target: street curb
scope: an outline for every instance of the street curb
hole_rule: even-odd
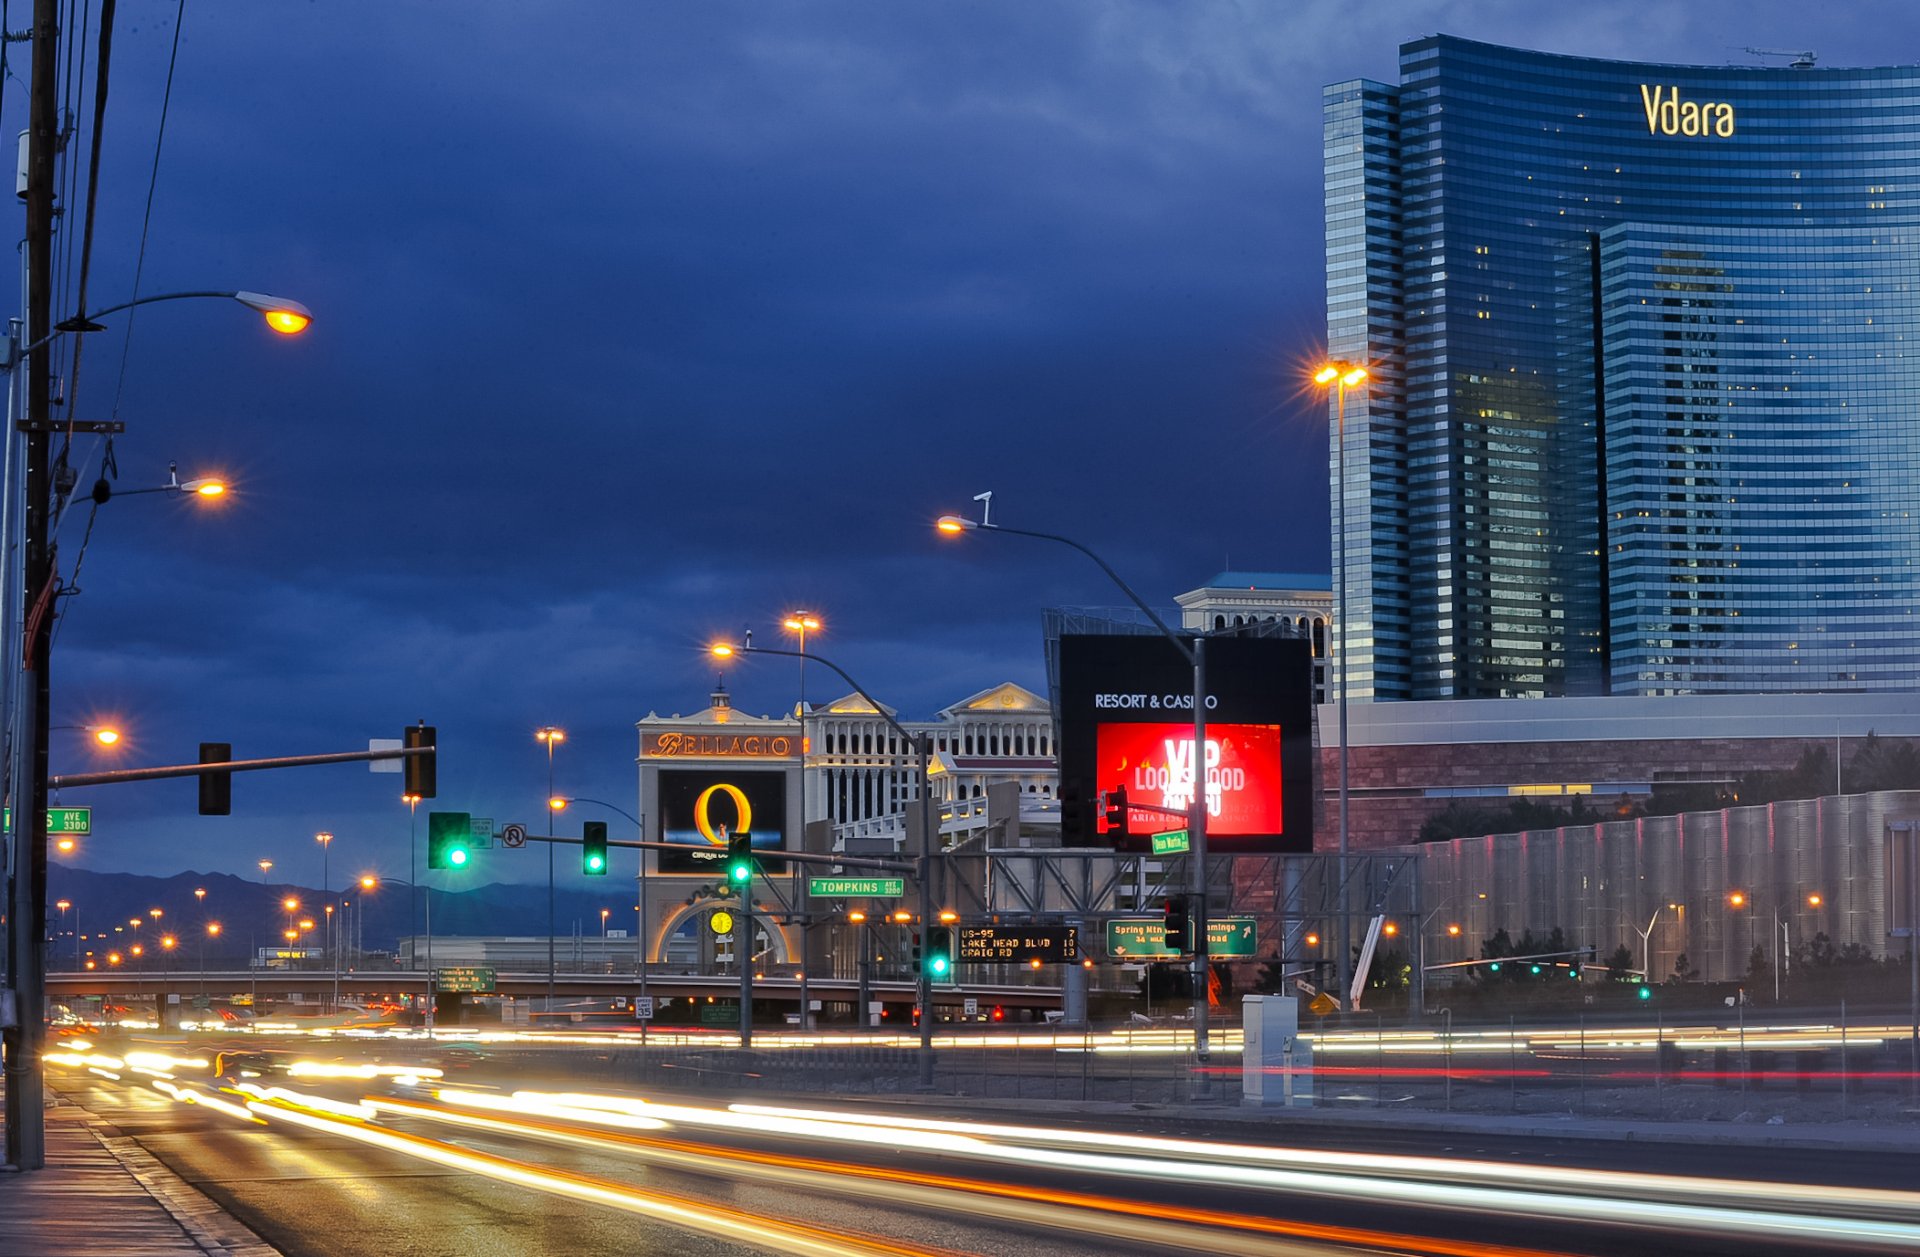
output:
[[[158,1160],[135,1140],[122,1134],[106,1120],[75,1104],[86,1117],[87,1129],[169,1215],[208,1257],[285,1257],[282,1253]]]

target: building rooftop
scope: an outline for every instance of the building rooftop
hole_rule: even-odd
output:
[[[1311,574],[1302,573],[1246,571],[1231,570],[1221,572],[1206,582],[1203,589],[1242,589],[1331,591],[1331,576],[1325,573]]]

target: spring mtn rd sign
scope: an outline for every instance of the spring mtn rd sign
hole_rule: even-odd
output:
[[[1110,919],[1106,925],[1107,953],[1115,959],[1158,959],[1175,957],[1181,954],[1165,943],[1165,922],[1163,916]],[[1214,957],[1253,957],[1256,952],[1255,918],[1248,916],[1228,916],[1208,918],[1208,955]]]

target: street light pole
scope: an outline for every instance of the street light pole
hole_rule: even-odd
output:
[[[434,1026],[435,994],[433,987],[431,957],[432,940],[430,887],[423,883],[417,886],[410,880],[403,881],[397,878],[384,878],[375,874],[363,874],[358,879],[358,885],[362,893],[362,907],[367,894],[375,892],[384,881],[408,886],[410,901],[416,889],[420,891],[424,909],[427,992],[427,1001],[424,1019],[426,1028],[431,1032]]]
[[[550,1014],[555,1000],[556,978],[555,937],[556,928],[555,907],[555,884],[554,843],[548,843],[549,867],[549,884],[548,888],[549,914],[547,937],[548,958],[547,1009]],[[536,739],[545,744],[547,753],[548,781],[546,811],[551,818],[555,813],[554,773],[554,746],[565,739],[565,732],[551,725],[537,730]]]
[[[1170,642],[1193,670],[1192,722],[1194,742],[1190,764],[1189,836],[1190,902],[1188,910],[1192,949],[1190,977],[1193,987],[1191,1012],[1194,1036],[1195,1066],[1202,1069],[1210,1063],[1210,982],[1208,884],[1206,869],[1208,850],[1208,777],[1207,773],[1205,631],[1196,631],[1190,643],[1179,635],[1100,556],[1083,544],[1065,536],[993,524],[984,514],[980,522],[952,515],[939,518],[936,527],[950,536],[973,531],[1011,534],[1056,542],[1076,550],[1094,562]],[[1205,1074],[1197,1077],[1198,1086],[1205,1087]]]
[[[817,613],[797,611],[784,618],[783,627],[797,634],[799,655],[799,699],[795,714],[800,727],[801,764],[800,783],[801,802],[800,833],[804,844],[808,819],[807,808],[806,720],[808,713],[805,683],[807,633],[822,626]],[[810,928],[812,921],[810,901],[805,882],[796,869],[793,878],[793,900],[804,905],[799,916],[801,943],[801,961],[799,973],[799,1014],[797,1026],[803,1033],[811,1028],[810,1007]]]
[[[329,959],[333,961],[333,970],[335,977],[334,1002],[336,1009],[338,1004],[338,980],[337,955],[333,946],[333,916],[331,904],[330,875],[330,845],[334,835],[324,831],[315,835],[316,840],[323,848],[323,903],[326,913],[325,944]]]
[[[1348,1004],[1353,978],[1349,876],[1349,768],[1347,627],[1345,563],[1346,505],[1344,418],[1347,389],[1362,384],[1369,376],[1362,365],[1344,361],[1332,361],[1323,366],[1314,377],[1315,383],[1336,389],[1335,463],[1336,467],[1335,509],[1339,520],[1334,536],[1335,574],[1335,607],[1338,731],[1338,892],[1340,948],[1337,954],[1339,993],[1343,1008]]]
[[[900,738],[915,749],[917,766],[917,788],[921,825],[921,850],[919,855],[918,890],[919,926],[925,932],[934,922],[932,887],[936,841],[931,800],[931,783],[928,776],[932,734],[915,735],[909,732],[845,670],[826,657],[812,655],[813,661],[830,669],[855,690]],[[917,974],[916,996],[919,1006],[919,1083],[921,1090],[932,1090],[934,1063],[932,1044],[932,982],[928,966],[922,963]],[[750,645],[717,644],[710,652],[721,659],[737,654],[758,654],[799,657],[798,652]]]

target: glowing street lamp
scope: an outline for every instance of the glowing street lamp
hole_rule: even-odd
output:
[[[802,747],[806,747],[806,723],[808,707],[805,683],[808,633],[820,631],[823,623],[818,614],[810,611],[797,610],[784,617],[781,624],[784,630],[797,636],[799,658],[798,669],[799,693],[795,716],[801,727]],[[799,975],[800,1028],[804,1031],[813,1028],[805,969]],[[812,921],[811,914],[801,914],[798,919],[801,936],[801,952],[803,957],[810,954],[809,932]],[[807,774],[801,776],[801,811],[803,818],[807,813]]]
[[[916,783],[921,822],[921,841],[917,877],[920,916],[924,921],[932,915],[931,886],[938,835],[932,813],[932,784],[930,776],[931,735],[910,733],[842,667],[829,658],[814,656],[815,660],[838,676],[866,701],[900,739],[902,746],[913,747],[916,759]],[[931,1088],[933,1077],[932,1022],[932,975],[923,964],[916,983],[916,1002],[920,1013],[919,1078],[922,1088]],[[750,1047],[752,913],[749,897],[744,896],[738,948],[741,953],[741,1048]],[[800,657],[796,651],[753,646],[750,633],[742,645],[722,641],[708,646],[709,653],[717,658],[756,654]]]
[[[77,913],[74,918],[74,944],[76,969],[80,967],[81,955],[81,935],[78,928]],[[63,898],[56,902],[55,906],[61,915],[62,928],[66,923],[66,914],[73,905],[71,900]]]
[[[116,488],[103,474],[92,487],[91,500],[100,506],[115,498],[152,494],[197,497],[205,501],[225,496],[229,488],[227,480],[215,475],[193,477],[183,481],[179,476],[177,463],[170,463],[168,477],[164,483],[150,487],[130,489]]]
[[[549,860],[549,918],[547,935],[549,956],[547,997],[550,1009],[555,998],[557,964],[555,950],[556,919],[555,910],[555,882],[554,843],[547,844]],[[554,787],[554,748],[567,739],[563,729],[549,725],[536,730],[536,740],[545,746],[547,761],[547,799],[550,812],[556,814],[565,807],[565,801],[556,795]]]
[[[937,531],[953,537],[966,533],[997,533],[1029,537],[1065,545],[1094,562],[1176,651],[1192,673],[1192,740],[1189,834],[1189,892],[1191,923],[1195,938],[1206,939],[1209,886],[1207,882],[1208,842],[1207,736],[1206,637],[1204,630],[1184,639],[1099,555],[1083,543],[1063,535],[997,525],[990,520],[992,490],[974,496],[984,506],[979,521],[955,515],[942,516],[936,523]],[[1210,963],[1205,946],[1195,947],[1190,960],[1194,996],[1191,1008],[1195,1066],[1204,1071],[1210,1060],[1209,1003],[1208,999]]]
[[[30,139],[24,192],[29,222],[24,257],[35,300],[25,314],[26,337],[16,320],[7,337],[5,369],[23,382],[18,392],[26,398],[24,466],[32,471],[18,488],[8,485],[20,512],[18,555],[25,567],[14,575],[15,589],[52,590],[58,586],[51,543],[55,494],[48,492],[45,478],[54,423],[50,422],[48,346],[59,336],[103,330],[97,317],[157,302],[206,297],[236,300],[261,313],[275,333],[294,334],[312,322],[312,312],[298,302],[248,289],[151,293],[75,315],[49,327],[48,289],[53,190],[50,127],[36,126]],[[47,899],[48,697],[55,616],[25,616],[17,605],[12,627],[24,635],[16,647],[16,666],[24,664],[33,697],[19,707],[18,763],[34,766],[25,779],[12,782],[17,850],[25,856],[14,879],[8,919],[40,928]],[[22,1008],[35,1011],[8,1035],[9,1061],[6,1124],[10,1159],[22,1170],[40,1169],[45,1162],[43,1047],[47,1031],[39,1012],[45,997],[45,958],[35,947],[20,958],[10,984]],[[35,113],[43,104],[36,94]]]
[[[1313,377],[1315,385],[1336,390],[1336,423],[1334,436],[1336,474],[1335,507],[1337,522],[1333,537],[1335,564],[1334,594],[1335,654],[1337,669],[1338,752],[1338,876],[1341,887],[1348,886],[1349,824],[1349,776],[1347,615],[1345,568],[1345,539],[1347,528],[1344,422],[1347,390],[1362,385],[1369,377],[1364,365],[1337,359],[1324,364]],[[1336,958],[1342,999],[1346,999],[1351,981],[1350,917],[1343,902],[1339,923],[1340,944]]]
[[[321,831],[314,836],[316,841],[323,849],[323,901],[331,899],[330,866],[330,846],[335,837],[331,832]],[[329,929],[329,936],[322,939],[323,953],[323,962],[329,962],[337,953]],[[331,906],[327,909],[329,922],[331,928]]]
[[[426,970],[432,971],[431,888],[423,884],[418,886],[410,880],[384,877],[368,871],[358,877],[357,884],[364,895],[377,893],[384,884],[404,886],[411,892],[417,888],[421,893],[421,899],[424,905],[425,947]],[[432,1004],[429,1000],[428,1007],[430,1017]]]

